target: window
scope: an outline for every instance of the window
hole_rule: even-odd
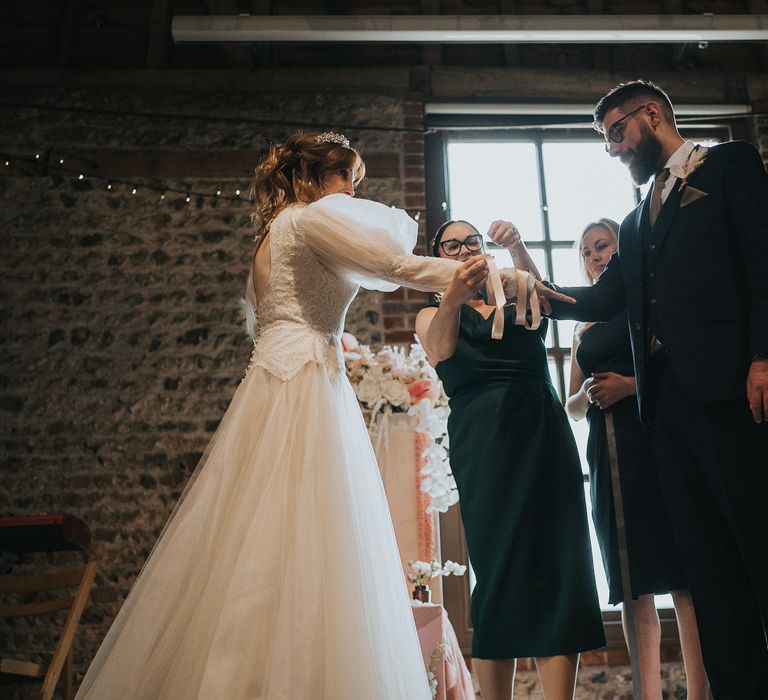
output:
[[[650,183],[640,188],[634,187],[626,168],[617,159],[606,156],[601,138],[587,131],[564,133],[538,131],[526,133],[455,132],[439,134],[428,155],[429,162],[435,163],[437,149],[441,150],[444,183],[428,185],[430,211],[444,210],[446,219],[467,219],[485,233],[493,220],[508,219],[518,227],[541,274],[554,282],[564,285],[583,285],[576,241],[587,223],[605,217],[621,222],[646,193]],[[558,321],[550,324],[547,340],[550,374],[562,400],[566,398],[574,322]],[[590,519],[593,555],[599,596],[608,623],[618,619],[617,609],[609,606],[607,584],[593,527]],[[580,453],[585,482],[585,492],[589,511],[588,471],[585,456],[588,427],[586,421],[570,422]],[[683,134],[707,146],[729,136],[727,130]],[[487,246],[501,266],[512,266],[509,254],[488,241]],[[658,596],[657,607],[671,608],[671,596]],[[455,544],[456,532],[449,527],[448,539]],[[620,638],[620,629],[611,636]]]

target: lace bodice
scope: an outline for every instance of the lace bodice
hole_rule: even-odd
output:
[[[340,340],[346,313],[360,286],[389,292],[402,285],[426,291],[441,291],[448,285],[458,264],[454,261],[416,256],[409,253],[416,241],[417,225],[405,212],[366,200],[354,199],[342,194],[328,196],[308,206],[296,205],[284,209],[272,222],[265,245],[270,246],[271,270],[265,295],[257,306],[250,279],[246,296],[250,310],[255,313],[254,348],[248,371],[258,365],[285,382],[291,380],[306,363],[315,362],[326,367],[330,375],[334,375],[343,368]]]

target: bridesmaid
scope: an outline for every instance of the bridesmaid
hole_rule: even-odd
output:
[[[508,700],[512,697],[516,658],[534,656],[546,700],[570,700],[574,693],[579,652],[603,646],[605,641],[593,572],[580,463],[568,420],[550,380],[545,345],[546,319],[536,332],[514,325],[514,306],[505,306],[505,328],[502,340],[490,339],[494,310],[479,297],[483,238],[475,227],[464,221],[449,221],[438,230],[432,245],[432,255],[462,262],[438,305],[421,309],[416,320],[416,331],[450,398],[449,436],[451,465],[457,483],[470,560],[477,580],[472,596],[473,662],[484,700]],[[517,252],[521,236],[509,222],[494,222],[488,235]]]
[[[653,594],[671,592],[676,612],[687,679],[687,700],[705,700],[708,684],[703,665],[694,610],[673,538],[653,463],[652,450],[640,424],[627,315],[625,310],[610,322],[579,324],[574,335],[569,394],[566,409],[574,420],[588,419],[589,427],[587,454],[591,479],[592,513],[610,590],[609,603],[625,602],[622,590],[604,411],[611,410],[613,415],[632,584],[632,601],[644,698],[655,699],[662,697],[660,670],[660,625]],[[617,248],[619,224],[609,219],[600,219],[585,228],[578,242],[584,277],[590,285],[599,278]]]

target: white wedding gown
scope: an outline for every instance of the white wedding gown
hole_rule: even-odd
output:
[[[276,216],[265,244],[270,246],[271,272],[266,294],[258,305],[258,334],[249,368],[208,448],[96,656],[76,698],[150,700],[427,700],[431,697],[379,471],[357,400],[345,375],[339,340],[347,309],[359,286],[391,291],[401,284],[423,290],[445,289],[457,263],[408,254],[416,240],[416,224],[403,211],[338,194],[306,206],[293,205]]]

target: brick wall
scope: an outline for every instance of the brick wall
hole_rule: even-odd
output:
[[[13,161],[0,176],[0,272],[2,276],[0,322],[0,515],[68,512],[86,520],[105,559],[77,641],[77,673],[84,671],[225,410],[247,364],[251,345],[243,330],[237,301],[244,289],[253,236],[248,202],[168,193],[162,201],[159,192],[140,187],[134,196],[129,186],[60,173],[55,160],[46,175],[36,166]],[[175,153],[202,154],[262,150],[266,139],[280,140],[293,131],[284,121],[400,127],[420,123],[420,97],[380,93],[200,94],[118,91],[29,91],[5,94],[7,101],[121,112],[225,115],[228,120],[274,120],[274,126],[232,121],[175,119],[90,112],[72,113],[3,108],[0,150],[23,154],[46,153],[112,153],[100,171],[114,178],[139,179],[132,172],[109,171],[109,166],[129,168],[113,151],[151,148],[166,159]],[[417,208],[424,204],[418,143],[401,132],[347,130],[348,137],[374,161],[396,163],[383,174],[372,167],[358,194],[391,204]],[[363,292],[350,309],[346,328],[376,347],[386,340],[410,340],[397,317],[407,312],[410,323],[421,296],[385,303],[383,294]],[[251,163],[242,171],[212,178],[193,168],[179,175],[146,181],[159,186],[203,193],[247,191]],[[46,623],[3,627],[0,635],[18,649],[45,648]],[[33,570],[43,557],[30,556],[16,571]],[[64,554],[51,558],[60,562],[74,557]]]

